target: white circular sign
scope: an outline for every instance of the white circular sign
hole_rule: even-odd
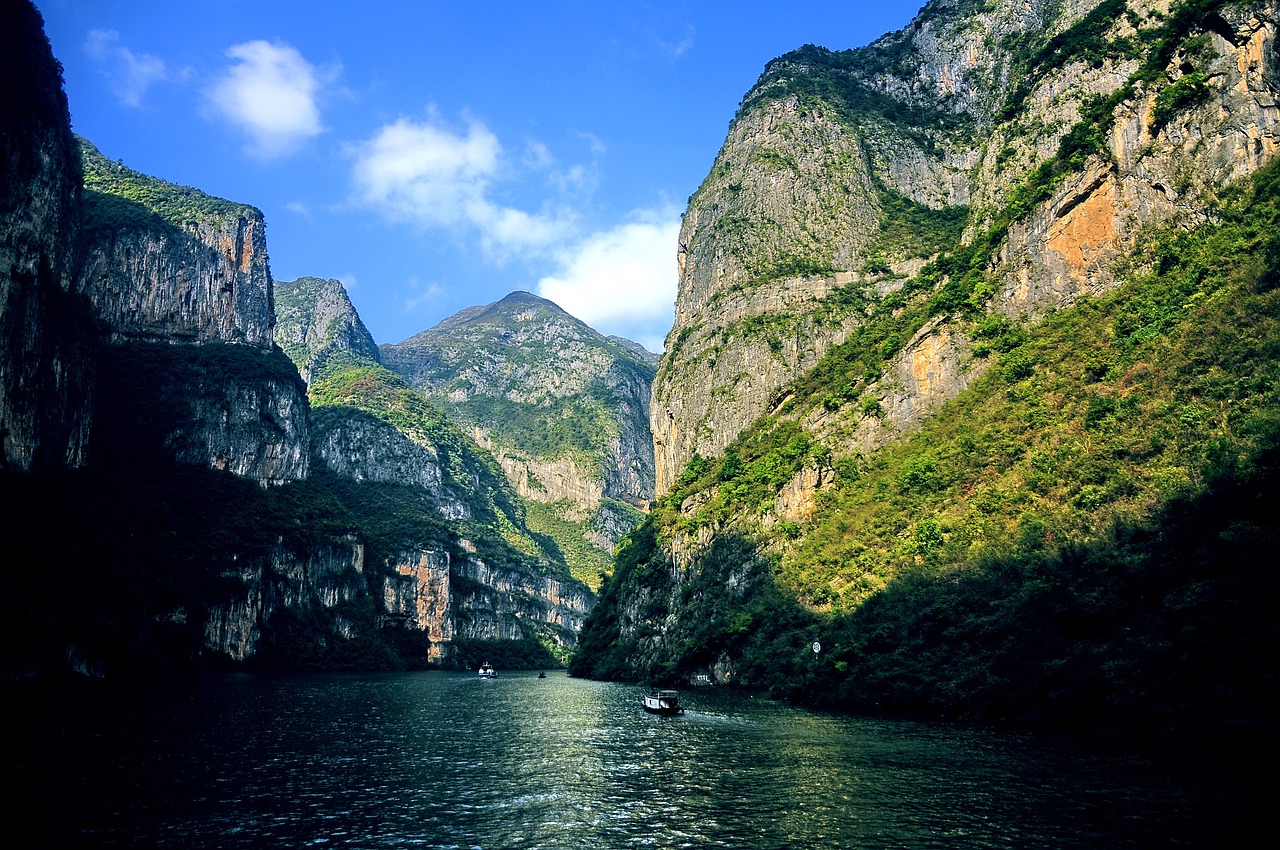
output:
[[[821,650],[821,646],[820,642],[816,641],[812,645],[812,649],[815,654],[819,653]]]

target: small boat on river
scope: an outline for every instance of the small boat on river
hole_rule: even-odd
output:
[[[677,715],[683,713],[683,709],[679,701],[679,693],[674,690],[660,690],[655,688],[650,690],[643,698],[643,707],[648,712],[661,715]]]
[[[484,679],[492,679],[497,677],[497,673],[490,663],[486,661],[480,667],[478,673],[479,678]]]

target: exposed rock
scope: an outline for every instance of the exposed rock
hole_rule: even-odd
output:
[[[206,388],[191,397],[192,424],[172,434],[170,444],[178,461],[224,470],[267,484],[275,484],[307,478],[309,464],[306,397],[295,382],[269,380],[227,381]]]
[[[81,169],[58,64],[49,47],[39,12],[26,1],[6,4],[4,27],[0,27],[0,200],[0,434],[0,469],[22,469],[82,466],[87,460],[93,402],[95,330],[83,301],[72,294],[78,254]]]
[[[110,162],[91,145],[83,141],[86,193],[86,258],[77,288],[88,296],[96,314],[110,326],[113,340],[223,342],[271,348],[274,313],[263,218],[258,210],[207,196],[193,189],[169,184]]]
[[[395,575],[384,578],[383,605],[388,618],[402,619],[405,626],[426,633],[430,641],[429,659],[434,662],[445,660],[445,647],[453,639],[454,631],[450,575],[450,559],[447,553],[419,550],[416,560],[408,553],[395,564]]]
[[[563,649],[571,649],[594,598],[580,584],[551,577],[493,568],[474,556],[452,561],[447,553],[423,550],[415,554],[405,554],[396,565],[396,574],[384,582],[384,604],[389,616],[403,620],[406,626],[426,631],[431,641],[430,656],[433,661],[447,660],[451,653],[450,642],[455,639],[520,640],[542,634]]]
[[[341,281],[306,277],[289,282],[274,281],[276,311],[275,341],[297,365],[304,380],[310,385],[314,374],[322,372],[329,360],[342,361],[347,354],[351,359],[380,362],[378,348],[370,333],[356,312]]]
[[[278,544],[267,558],[239,558],[225,576],[242,582],[243,594],[208,612],[204,631],[206,648],[237,661],[245,661],[256,653],[264,630],[278,610],[289,609],[296,613],[315,610],[329,612],[341,605],[366,595],[363,546],[352,536],[300,553]],[[352,638],[351,624],[335,615],[332,634]]]

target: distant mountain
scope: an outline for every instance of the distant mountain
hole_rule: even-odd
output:
[[[492,304],[467,308],[401,343],[379,347],[383,362],[493,452],[522,497],[531,502],[530,523],[565,541],[585,537],[593,546],[565,552],[571,561],[580,555],[579,574],[590,577],[608,565],[604,556],[635,523],[653,495],[653,445],[648,423],[648,404],[656,357],[632,342],[603,336],[553,303],[526,292],[515,292]]]

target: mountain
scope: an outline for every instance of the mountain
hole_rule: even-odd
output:
[[[4,176],[0,266],[6,270],[0,331],[4,457],[0,480],[11,572],[0,614],[0,669],[7,680],[74,674],[93,677],[226,666],[273,669],[395,669],[440,664],[550,665],[567,654],[594,596],[573,577],[553,541],[528,530],[521,503],[495,461],[379,363],[377,350],[337,283],[309,279],[282,286],[286,308],[278,318],[260,211],[127,169],[72,135],[59,70],[34,7],[20,2],[4,31]]]
[[[68,105],[61,86],[61,68],[52,55],[39,13],[26,3],[9,10],[0,37],[0,170],[0,286],[0,460],[5,471],[82,466],[88,458],[95,370],[91,347],[92,318],[84,301],[74,293],[82,186],[78,148],[70,130]]]
[[[372,537],[388,534],[399,543],[378,543],[379,555],[395,573],[382,590],[384,613],[430,634],[432,660],[441,660],[448,647],[479,641],[530,639],[536,635],[562,655],[573,646],[580,623],[594,600],[587,587],[573,578],[557,543],[531,529],[524,505],[492,457],[400,378],[381,365],[379,351],[339,281],[304,278],[274,284],[279,310],[275,338],[307,378],[312,415],[312,461],[317,470],[391,491],[375,505],[377,529],[366,532]],[[422,503],[451,533],[428,532],[432,545],[405,535],[393,505],[407,492],[413,515]]]
[[[857,50],[836,52],[808,45],[772,61],[743,100],[723,146],[683,218],[676,318],[653,386],[656,498],[650,518],[626,542],[582,634],[576,675],[735,683],[834,707],[1165,731],[1196,728],[1216,740],[1267,736],[1276,625],[1264,612],[1278,598],[1274,569],[1280,357],[1277,151],[1280,147],[1276,2],[933,0],[908,27]]]
[[[614,546],[638,521],[653,494],[653,447],[648,421],[648,405],[655,358],[636,344],[603,336],[543,298],[517,291],[492,304],[468,308],[400,344],[380,346],[382,361],[493,453],[522,498],[530,503],[530,523],[558,540],[581,579],[596,583]]]
[[[359,317],[339,281],[316,278],[301,278],[291,282],[274,281],[276,316],[274,340],[297,366],[304,381],[311,383],[314,378],[323,376],[334,367],[351,360],[372,363],[380,362],[377,345]]]

